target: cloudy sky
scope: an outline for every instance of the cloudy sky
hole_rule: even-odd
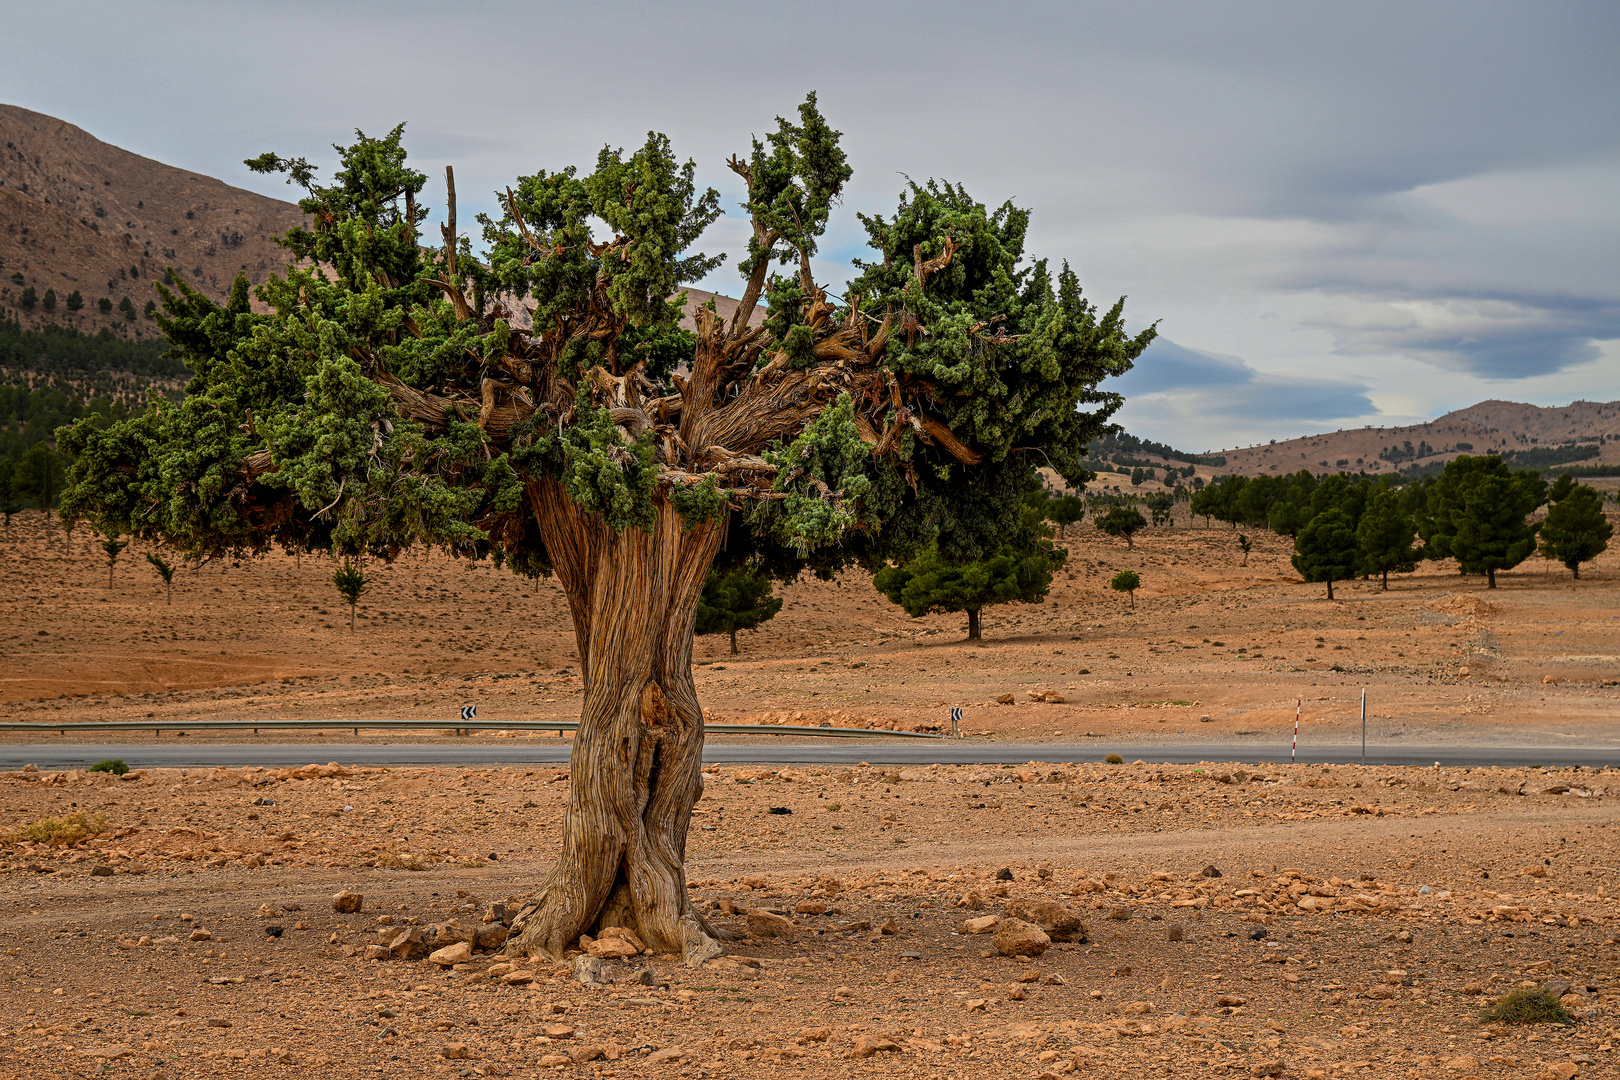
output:
[[[958,180],[988,204],[1011,198],[1033,210],[1033,252],[1072,263],[1092,297],[1105,305],[1123,293],[1133,325],[1159,320],[1162,338],[1118,385],[1130,400],[1121,418],[1131,431],[1196,451],[1355,425],[1410,423],[1490,397],[1547,404],[1620,398],[1620,6],[1610,2],[1184,3],[684,4],[225,2],[60,0],[10,8],[0,100],[58,116],[124,148],[284,198],[280,182],[247,174],[240,160],[268,149],[330,162],[329,143],[406,121],[416,163],[437,178],[455,164],[464,221],[515,176],[591,160],[602,144],[636,146],[649,128],[666,132],[733,210],[705,239],[705,250],[739,250],[738,184],[722,164],[814,88],[856,171],[816,269],[836,289],[862,248],[855,210],[890,211],[904,175]],[[704,286],[736,293],[735,257]],[[429,205],[442,206],[442,180],[434,180]]]

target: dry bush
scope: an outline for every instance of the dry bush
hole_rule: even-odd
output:
[[[109,830],[109,826],[105,815],[98,813],[92,816],[82,811],[61,818],[45,817],[34,823],[19,827],[11,836],[12,842],[32,842],[65,847],[75,845]]]
[[[375,864],[378,869],[385,869],[415,871],[424,871],[430,869],[430,863],[418,855],[407,852],[401,853],[390,850],[385,850],[377,855]]]
[[[1543,988],[1519,988],[1503,996],[1492,1009],[1484,1014],[1484,1020],[1515,1024],[1546,1023],[1573,1024],[1573,1017],[1550,990]]]

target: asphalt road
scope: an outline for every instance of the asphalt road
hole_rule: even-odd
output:
[[[166,738],[162,743],[0,744],[0,771],[12,771],[32,763],[42,770],[81,769],[104,759],[121,758],[132,768],[247,767],[290,767],[334,761],[349,765],[386,766],[468,766],[567,763],[571,744],[449,745],[303,743],[220,744]],[[1127,761],[1173,764],[1224,762],[1242,764],[1289,762],[1289,747],[1214,745],[1148,746],[998,744],[966,740],[911,743],[729,745],[711,740],[705,747],[705,762],[849,765],[862,762],[895,765],[1101,762],[1107,754],[1118,753]],[[1620,766],[1620,748],[1413,747],[1368,746],[1367,764],[1466,767],[1501,766]],[[1301,748],[1297,759],[1300,763],[1351,764],[1362,761],[1360,745]]]

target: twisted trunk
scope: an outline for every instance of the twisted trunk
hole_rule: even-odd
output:
[[[656,521],[651,531],[614,532],[596,515],[579,511],[556,480],[540,479],[529,485],[541,530],[571,608],[585,686],[579,727],[572,751],[570,789],[559,860],[533,901],[517,915],[507,950],[514,955],[559,955],[583,934],[609,925],[630,928],[650,949],[679,952],[683,945],[683,920],[696,917],[688,899],[683,863],[691,810],[699,796],[703,722],[690,666],[697,601],[724,532],[721,524],[701,524],[686,530],[676,509],[661,496],[655,498]]]

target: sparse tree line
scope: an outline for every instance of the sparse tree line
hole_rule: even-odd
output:
[[[1496,455],[1460,456],[1448,463],[1438,476],[1399,486],[1390,479],[1331,474],[1319,478],[1306,470],[1287,476],[1223,476],[1191,496],[1192,513],[1237,527],[1267,527],[1294,540],[1293,565],[1307,581],[1325,583],[1332,599],[1334,581],[1379,577],[1387,590],[1389,573],[1413,572],[1421,560],[1455,559],[1462,573],[1485,575],[1489,588],[1496,588],[1496,572],[1514,568],[1535,552],[1565,565],[1578,580],[1580,566],[1605,550],[1614,528],[1604,515],[1602,494],[1564,474],[1550,485],[1536,469],[1513,470]],[[1241,533],[1238,542],[1246,560],[1250,544]],[[1530,519],[1542,506],[1548,509],[1539,522]]]

